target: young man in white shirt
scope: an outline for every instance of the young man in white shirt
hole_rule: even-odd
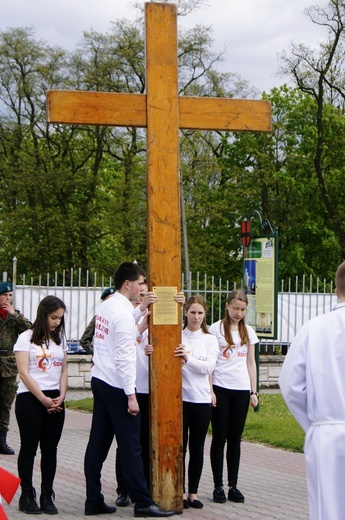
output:
[[[134,504],[134,517],[166,517],[174,515],[174,511],[164,511],[151,499],[144,474],[140,442],[140,411],[135,392],[136,372],[136,338],[137,332],[132,303],[138,300],[141,286],[144,282],[145,274],[140,265],[130,262],[124,262],[116,270],[114,274],[115,295],[102,304],[96,317],[92,374],[92,389],[94,396],[94,409],[89,441],[85,456],[86,497],[85,508],[85,515],[109,514],[115,512],[116,508],[106,504],[102,495],[100,478],[102,466],[106,458],[114,436],[116,436],[118,451],[125,481],[131,499]],[[144,312],[149,304],[156,301],[156,296],[150,292],[138,309],[138,318]]]

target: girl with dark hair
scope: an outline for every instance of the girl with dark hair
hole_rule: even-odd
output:
[[[15,406],[15,412],[19,428],[21,444],[18,460],[18,473],[21,480],[22,492],[19,501],[19,509],[28,514],[57,514],[58,512],[53,500],[55,496],[53,489],[53,483],[56,471],[57,459],[57,448],[61,435],[65,418],[64,401],[67,389],[67,345],[65,337],[64,316],[66,308],[64,302],[55,296],[47,296],[39,303],[36,319],[32,327],[19,336],[14,348],[20,379]],[[41,454],[41,485],[40,508],[36,501],[36,494],[33,485],[33,465],[39,443]]]
[[[211,461],[214,483],[213,501],[220,503],[227,502],[223,486],[223,463],[225,442],[227,442],[227,450],[226,454],[228,477],[228,499],[235,502],[244,502],[244,496],[237,488],[238,473],[240,460],[241,440],[249,405],[256,407],[258,403],[256,388],[257,384],[257,376],[255,358],[255,344],[259,341],[253,329],[245,323],[245,316],[248,303],[246,294],[241,290],[234,290],[229,293],[226,304],[226,311],[224,319],[214,323],[208,330],[218,339],[219,351],[216,365],[213,374],[213,393]]]
[[[183,330],[182,335],[182,343],[175,351],[175,356],[182,357],[183,361],[182,370],[183,424],[184,479],[185,477],[185,460],[187,449],[189,447],[188,486],[188,495],[184,487],[183,508],[202,508],[203,504],[198,498],[197,494],[203,466],[205,440],[211,417],[211,408],[212,398],[210,382],[210,376],[215,366],[218,354],[218,344],[216,338],[208,333],[206,322],[206,314],[207,310],[205,301],[202,296],[196,295],[189,298],[186,304]]]

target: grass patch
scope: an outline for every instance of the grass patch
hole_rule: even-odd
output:
[[[281,394],[260,394],[259,399],[259,412],[255,413],[252,408],[249,409],[243,439],[249,441],[268,445],[270,446],[297,452],[303,452],[304,438],[304,432],[291,414],[286,405]]]
[[[77,400],[73,400],[65,401],[65,404],[66,408],[78,411],[82,411],[91,413],[93,408],[93,399],[91,398],[84,398],[86,399]]]
[[[259,412],[255,413],[251,407],[249,411],[243,436],[244,440],[296,452],[303,452],[304,436],[303,431],[289,411],[281,395],[282,394],[260,394],[259,401]],[[92,412],[93,399],[91,398],[74,401],[68,401],[65,403],[67,408],[86,412]]]

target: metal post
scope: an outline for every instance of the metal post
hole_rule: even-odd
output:
[[[257,217],[259,221],[260,234],[260,238],[270,237],[274,237],[275,251],[274,266],[276,267],[278,263],[278,232],[276,229],[274,232],[268,219],[263,219],[260,212],[257,210],[253,210],[248,219],[244,219],[241,223],[241,239],[243,247],[243,268],[242,287],[246,292],[246,286],[244,277],[245,269],[245,263],[247,255],[247,248],[250,244],[252,239],[251,230],[251,222],[254,217]],[[257,373],[257,386],[256,390],[258,393],[260,387],[259,376],[260,354],[260,342],[255,345],[255,358]],[[277,290],[276,288],[274,296],[273,310],[276,314],[277,304]],[[273,334],[276,338],[277,330],[277,326],[276,319],[274,319],[274,327]],[[274,283],[277,289],[278,278],[277,269],[275,269],[275,276]],[[259,410],[259,405],[253,411],[258,412]]]
[[[17,276],[17,259],[18,258],[14,257],[12,263],[13,261],[12,274],[13,293],[13,305],[16,309],[16,294]]]
[[[256,390],[259,394],[259,389],[260,385],[259,380],[259,372],[260,354],[260,343],[256,343],[255,346],[255,358],[257,374],[257,386]],[[259,412],[259,401],[258,404],[254,409],[254,413]]]

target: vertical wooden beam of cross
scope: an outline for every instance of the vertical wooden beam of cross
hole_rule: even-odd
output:
[[[157,3],[145,3],[146,43],[146,94],[124,94],[101,92],[63,91],[49,91],[47,95],[47,120],[51,123],[147,127],[147,204],[148,274],[151,288],[162,289],[173,287],[180,289],[181,271],[181,255],[179,177],[179,128],[239,131],[260,131],[269,132],[271,128],[271,114],[270,103],[266,101],[187,97],[178,97],[177,28],[177,13],[175,4]],[[152,489],[153,497],[161,507],[182,511],[182,496],[183,480],[181,376],[181,362],[172,355],[174,350],[181,340],[180,314],[176,311],[177,323],[167,324],[150,319],[150,336],[154,349],[150,370],[152,464]]]
[[[147,218],[148,240],[148,269],[151,287],[173,287],[180,288],[181,272],[181,251],[179,177],[179,114],[177,60],[177,38],[175,5],[150,3],[146,5],[146,53],[147,167]],[[173,357],[173,351],[181,341],[181,331],[180,314],[177,313],[175,324],[161,325],[167,320],[150,320],[150,341],[154,348],[154,352],[150,359],[151,435],[152,487],[154,498],[162,507],[182,511],[183,475],[182,430],[181,361]]]

